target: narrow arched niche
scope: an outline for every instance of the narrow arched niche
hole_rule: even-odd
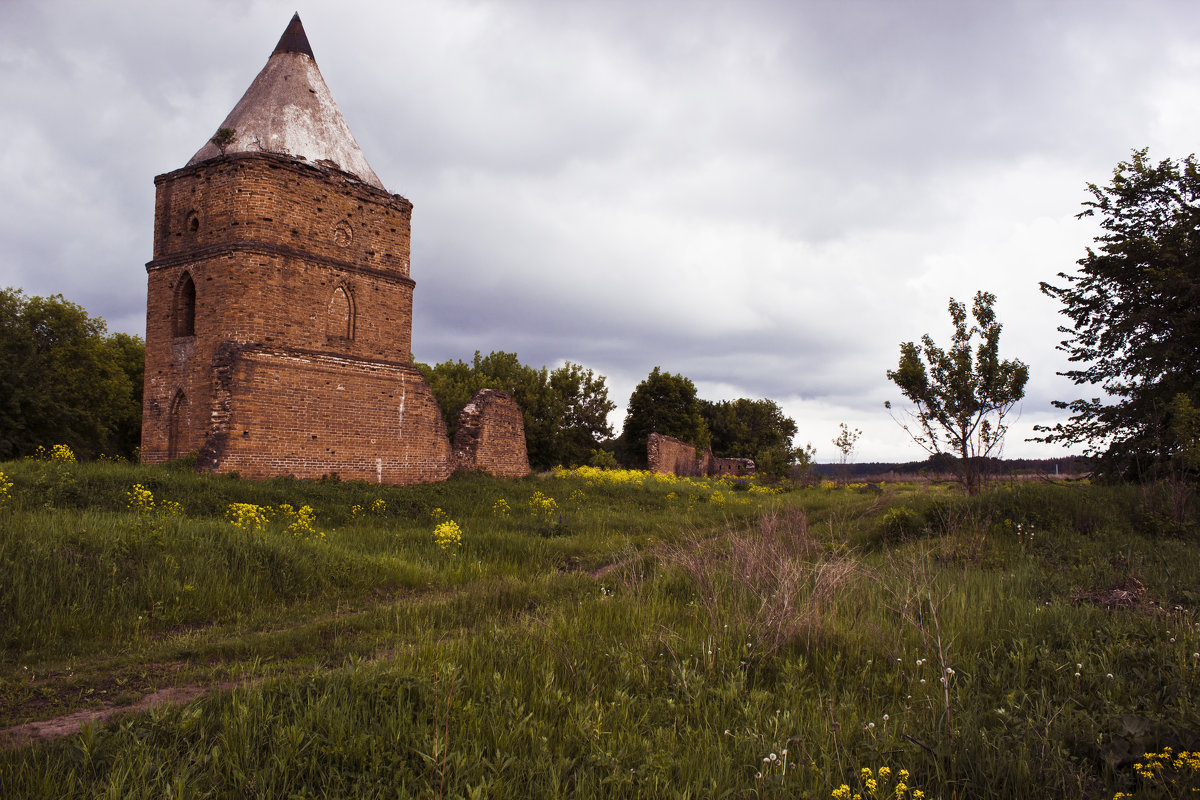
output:
[[[187,430],[187,398],[180,388],[175,394],[170,404],[168,422],[168,459],[172,460],[180,458],[186,454]]]
[[[173,332],[176,337],[194,335],[196,297],[196,288],[190,273],[184,272],[176,288],[173,318]]]
[[[354,335],[354,307],[352,295],[346,286],[341,285],[334,289],[327,308],[326,330],[328,338],[336,340],[352,340]]]

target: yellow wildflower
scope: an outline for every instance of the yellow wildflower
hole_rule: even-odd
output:
[[[148,514],[153,511],[155,503],[154,497],[152,491],[144,487],[141,483],[133,485],[131,489],[126,492],[127,502],[128,508],[141,514]]]
[[[436,526],[433,532],[433,538],[436,544],[443,550],[455,555],[462,542],[462,530],[453,520],[448,520]]]
[[[268,510],[255,504],[243,503],[231,503],[226,510],[226,517],[234,526],[252,533],[263,529],[269,521]]]

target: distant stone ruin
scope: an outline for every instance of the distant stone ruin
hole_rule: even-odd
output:
[[[651,433],[647,442],[647,457],[648,469],[653,472],[686,477],[733,475],[752,475],[757,467],[752,459],[738,458],[720,458],[714,457],[710,448],[698,457],[696,447],[673,437]]]

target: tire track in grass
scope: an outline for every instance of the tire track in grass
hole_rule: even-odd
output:
[[[186,704],[214,692],[230,689],[240,685],[234,681],[208,685],[195,685],[162,689],[142,697],[133,704],[113,706],[96,709],[85,709],[54,718],[24,723],[0,731],[0,749],[15,749],[39,742],[46,742],[78,733],[84,725],[105,722],[118,715],[147,711],[157,706]]]
[[[156,707],[185,705],[217,692],[240,688],[251,688],[269,680],[297,676],[312,668],[311,663],[303,663],[290,670],[284,669],[251,679],[191,684],[160,689],[143,695],[135,701],[81,709],[54,717],[26,722],[0,729],[0,750],[12,750],[77,734],[84,725],[107,722],[115,717],[144,712]],[[412,600],[415,595],[432,599],[431,605],[452,603],[471,592],[469,587],[456,587],[442,591],[422,590],[348,613],[344,611],[316,616],[291,627],[280,627],[248,634],[234,646],[242,650],[245,638],[261,640],[266,637],[285,637],[300,630],[309,629],[319,632],[331,626],[340,626]],[[378,647],[363,662],[372,664],[394,658],[396,653],[408,645],[390,645]],[[454,634],[459,637],[488,618],[480,615],[455,627]],[[221,660],[210,665],[214,670],[224,665],[243,663],[237,660]],[[571,593],[563,590],[553,602],[562,602]],[[161,664],[142,665],[141,670],[152,670]],[[217,640],[211,646],[219,649],[227,640]],[[530,612],[521,612],[518,617],[528,616]]]

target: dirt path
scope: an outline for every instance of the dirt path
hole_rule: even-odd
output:
[[[182,705],[207,695],[212,692],[233,688],[238,685],[235,681],[215,684],[167,688],[142,697],[136,703],[95,709],[86,709],[55,718],[30,722],[0,730],[0,749],[13,749],[26,746],[41,741],[49,741],[77,733],[86,724],[104,722],[120,714],[142,712],[161,705]]]
[[[134,703],[84,709],[53,718],[33,721],[0,729],[0,750],[16,749],[37,743],[51,741],[76,734],[86,725],[105,722],[120,715],[143,712],[155,707],[167,705],[183,705],[215,692],[253,684],[253,680],[248,683],[244,681],[230,681],[165,688],[143,696]],[[613,572],[647,556],[640,553],[628,555],[587,573],[594,579],[602,579]],[[690,548],[706,548],[729,532],[722,532],[690,543]],[[386,648],[369,657],[368,662],[373,662],[392,653],[395,648]],[[662,546],[649,552],[651,558],[659,558],[673,547]],[[352,611],[349,617],[367,613],[379,606],[373,604],[366,608]],[[448,597],[462,593],[464,589],[459,588],[438,594]],[[325,621],[324,617],[305,620],[303,624]],[[269,631],[266,635],[288,630],[288,627]],[[347,612],[340,612],[334,617],[345,620]],[[405,596],[421,595],[427,592],[412,592]],[[394,602],[397,598],[389,596],[388,600]]]

